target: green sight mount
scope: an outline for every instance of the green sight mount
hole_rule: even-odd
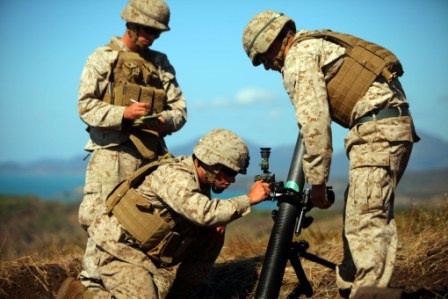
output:
[[[261,160],[259,164],[262,171],[262,174],[257,175],[254,177],[254,181],[262,180],[270,184],[271,192],[271,196],[275,194],[279,190],[283,189],[283,182],[276,182],[275,175],[276,174],[272,174],[269,170],[269,161],[271,150],[271,148],[266,147],[262,147],[261,149],[260,147]]]

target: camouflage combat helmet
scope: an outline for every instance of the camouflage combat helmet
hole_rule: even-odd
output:
[[[121,18],[127,22],[132,23],[139,24],[145,26],[151,27],[161,31],[166,31],[170,30],[168,25],[170,17],[170,11],[168,5],[162,0],[129,0],[129,1],[123,10],[121,14]]]
[[[259,55],[265,53],[283,29],[288,24],[295,32],[295,24],[293,20],[282,13],[270,10],[266,10],[257,14],[248,24],[245,29],[243,35],[243,46],[246,53],[251,60],[253,65],[257,66],[263,62],[259,59]]]
[[[247,146],[239,136],[229,130],[223,129],[214,129],[201,138],[194,148],[193,152],[198,159],[209,166],[220,164],[234,171],[245,175],[249,164],[249,152]]]

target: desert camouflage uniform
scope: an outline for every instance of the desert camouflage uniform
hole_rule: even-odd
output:
[[[101,101],[102,95],[105,91],[109,82],[109,77],[119,53],[108,46],[104,46],[97,49],[88,59],[81,76],[78,105],[80,117],[89,127],[90,139],[84,149],[94,152],[87,171],[85,191],[85,197],[80,208],[80,221],[82,225],[88,226],[96,214],[99,207],[103,207],[105,197],[123,178],[132,173],[141,165],[142,161],[135,148],[131,143],[127,133],[123,131],[123,114],[126,107],[112,105]],[[161,113],[165,120],[165,125],[169,133],[176,132],[185,124],[187,116],[185,99],[175,79],[175,72],[165,54],[150,50],[154,55],[153,63],[158,67],[159,74],[167,94],[169,108]],[[110,41],[120,46],[123,50],[127,50],[124,44],[116,36]],[[96,158],[103,161],[96,163],[95,155],[100,157]],[[109,160],[109,163],[102,163]]]
[[[81,119],[89,126],[90,139],[85,148],[92,153],[86,172],[86,178],[84,190],[84,197],[79,210],[79,221],[86,230],[95,216],[103,212],[105,207],[104,203],[107,196],[116,185],[146,162],[139,154],[128,138],[128,134],[123,131],[123,114],[126,107],[111,105],[100,100],[109,83],[109,77],[119,53],[108,46],[98,47],[88,59],[82,73],[80,82],[78,106]],[[165,119],[165,124],[169,134],[180,129],[186,123],[187,113],[185,99],[175,79],[175,72],[165,54],[151,50],[155,56],[153,62],[157,67],[167,95],[169,110],[165,110],[161,114]],[[88,239],[87,243],[82,276],[90,276],[86,273],[94,270],[96,266],[89,261],[89,257],[95,249],[94,244]],[[124,50],[128,49],[116,36],[110,40]]]
[[[359,285],[386,287],[390,280],[395,260],[397,245],[397,233],[393,210],[395,189],[407,165],[413,144],[418,138],[415,134],[411,117],[404,116],[373,121],[356,125],[351,128],[345,139],[345,148],[350,161],[349,185],[346,190],[343,237],[344,241],[344,260],[338,267],[337,284],[340,289],[352,289],[352,297]],[[332,72],[326,71],[326,66],[340,58],[346,51],[343,47],[321,39],[311,39],[294,44],[288,51],[282,71],[284,86],[295,108],[295,115],[300,127],[306,151],[304,158],[304,171],[308,183],[315,185],[327,183],[332,154],[331,119],[326,87],[326,81]],[[408,103],[398,80],[388,83],[378,78],[354,107],[350,122],[377,108],[386,106],[392,107]],[[299,31],[297,37],[304,31]]]
[[[224,234],[216,232],[216,227],[224,225],[249,213],[250,209],[249,198],[245,195],[226,200],[210,199],[210,190],[201,189],[192,156],[186,157],[181,156],[177,162],[163,165],[146,177],[143,183],[136,189],[155,209],[155,213],[164,214],[168,209],[180,216],[176,221],[176,231],[181,232],[185,231],[194,232],[194,236],[189,239],[194,241],[188,247],[180,265],[170,267],[162,265],[156,265],[142,249],[138,247],[134,239],[123,228],[115,216],[103,214],[94,221],[88,230],[92,240],[96,243],[99,250],[96,257],[99,275],[98,279],[102,280],[105,290],[98,290],[101,298],[109,298],[113,296],[117,298],[164,298],[174,282],[173,290],[169,298],[185,298],[191,289],[199,284],[209,272],[219,254],[224,242]]]

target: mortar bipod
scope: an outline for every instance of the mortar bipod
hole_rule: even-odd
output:
[[[313,262],[320,264],[335,271],[337,265],[329,261],[321,258],[313,254],[306,252],[309,247],[309,243],[305,240],[301,240],[297,242],[292,242],[291,247],[288,258],[295,272],[298,279],[298,284],[296,287],[288,296],[289,299],[298,298],[302,294],[310,298],[313,294],[313,290],[311,285],[303,269],[300,259],[302,257]]]
[[[313,289],[303,269],[300,259],[302,257],[310,261],[317,263],[333,270],[336,270],[336,264],[334,263],[307,252],[310,244],[305,240],[291,242],[290,250],[288,256],[288,258],[295,272],[298,279],[298,285],[288,296],[289,299],[297,298],[302,294],[310,298],[313,294]],[[313,221],[312,217],[305,214],[311,209],[310,198],[310,189],[305,189],[303,194],[302,203],[299,207],[295,231],[296,236],[300,235],[302,229],[309,227]],[[334,193],[330,200],[334,202]]]

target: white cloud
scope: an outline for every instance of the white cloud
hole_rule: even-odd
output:
[[[206,101],[202,99],[198,99],[192,102],[192,104],[193,104],[195,108],[200,109],[207,108],[208,104],[207,101]],[[188,102],[187,104],[189,104]]]
[[[224,108],[228,107],[232,104],[230,100],[228,98],[224,97],[216,97],[210,100],[198,99],[192,102],[192,104],[195,108],[200,109],[207,109]]]
[[[230,100],[224,97],[217,97],[213,99],[212,100],[210,103],[211,107],[216,108],[222,108],[230,106],[231,102]]]
[[[281,109],[272,109],[268,112],[267,116],[269,120],[273,120],[280,119],[282,117],[282,113],[283,114]]]
[[[265,103],[273,101],[276,97],[274,92],[256,88],[250,87],[237,91],[233,99],[223,96],[217,96],[209,100],[198,99],[193,102],[194,107],[200,109],[208,109],[223,108],[239,106],[245,106],[254,105],[258,103]]]
[[[273,92],[256,88],[250,87],[238,91],[235,96],[235,100],[236,104],[244,105],[248,105],[253,104],[259,102],[267,102],[271,101],[275,98],[275,94]]]

